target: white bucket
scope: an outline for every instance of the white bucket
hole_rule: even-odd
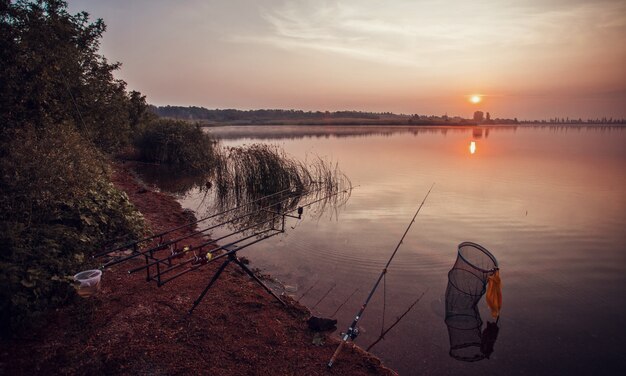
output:
[[[96,269],[94,270],[89,270],[83,271],[79,273],[74,276],[74,280],[80,284],[77,288],[78,294],[83,297],[87,297],[92,295],[99,289],[102,273],[102,271]]]

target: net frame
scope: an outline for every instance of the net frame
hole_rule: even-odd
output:
[[[457,252],[457,258],[452,268],[448,273],[448,284],[446,290],[445,322],[447,327],[450,341],[450,347],[449,356],[462,361],[470,362],[482,360],[487,356],[481,352],[481,331],[483,323],[477,305],[486,291],[488,277],[500,268],[496,258],[485,248],[476,243],[470,242],[463,242],[458,245]]]

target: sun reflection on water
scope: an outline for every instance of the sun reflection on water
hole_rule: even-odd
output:
[[[471,141],[470,144],[469,148],[470,154],[475,154],[476,150],[476,145],[475,141]]]

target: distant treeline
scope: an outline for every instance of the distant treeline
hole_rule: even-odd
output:
[[[271,109],[249,110],[225,109],[210,109],[194,106],[185,107],[181,106],[151,106],[151,110],[160,117],[196,121],[201,123],[214,124],[286,124],[312,125],[321,124],[346,125],[451,125],[457,124],[474,125],[475,121],[459,117],[435,116],[413,114],[409,115],[386,112],[338,111],[331,112],[327,111],[314,111]]]
[[[207,124],[231,124],[236,125],[263,124],[318,125],[326,124],[337,125],[435,125],[526,124],[626,124],[626,119],[603,118],[589,119],[552,118],[547,120],[523,120],[503,118],[483,118],[481,112],[478,117],[476,112],[473,119],[468,119],[457,116],[440,115],[396,114],[389,112],[336,111],[313,111],[274,109],[242,110],[232,109],[211,109],[195,106],[150,106],[150,110],[155,114],[161,117],[191,121]]]
[[[362,119],[377,120],[383,118],[406,118],[406,115],[398,115],[390,113],[379,113],[355,111],[340,111],[332,112],[272,109],[247,110],[227,109],[208,109],[203,107],[191,106],[187,107],[179,106],[153,106],[152,109],[156,114],[162,117],[166,117],[189,120],[205,120],[219,122],[229,122],[247,120],[247,121],[258,120],[291,120],[296,119],[307,120],[340,119]]]

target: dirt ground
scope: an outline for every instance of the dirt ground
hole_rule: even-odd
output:
[[[332,369],[325,367],[338,343],[337,333],[326,335],[323,346],[312,344],[315,333],[307,328],[308,310],[291,301],[289,308],[284,308],[233,264],[228,267],[192,315],[186,314],[220,263],[213,263],[181,277],[159,288],[154,282],[147,283],[144,273],[127,274],[127,270],[142,263],[139,259],[105,269],[100,290],[94,297],[77,298],[75,303],[51,313],[46,327],[0,345],[0,374],[18,375],[47,374],[81,374],[178,375],[394,375],[393,371],[384,367],[377,358],[352,345],[345,346]],[[143,214],[155,233],[187,223],[191,220],[173,197],[144,188],[123,165],[115,165],[114,183],[128,194],[131,200]],[[207,240],[198,235],[189,242],[195,244]],[[192,229],[178,230],[175,235],[189,234]]]

